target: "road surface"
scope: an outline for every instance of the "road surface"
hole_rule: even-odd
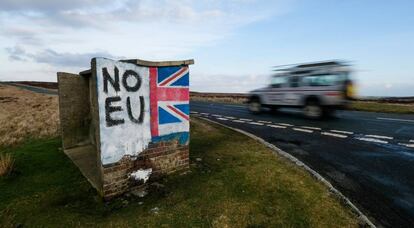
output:
[[[265,112],[259,115],[250,114],[244,105],[235,105],[199,102],[191,102],[191,114],[214,120],[223,124],[243,130],[260,137],[296,157],[326,178],[365,213],[375,224],[387,227],[414,227],[414,115],[391,114],[350,111],[339,111],[334,118],[323,120],[307,120],[298,111],[284,110],[274,113]]]

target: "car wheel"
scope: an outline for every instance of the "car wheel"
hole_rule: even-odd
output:
[[[262,110],[262,105],[259,100],[260,99],[253,99],[249,102],[248,107],[249,111],[253,113],[254,114],[259,114]]]
[[[305,116],[311,119],[319,119],[321,118],[323,114],[323,110],[321,106],[316,102],[308,102],[305,106],[303,111]]]

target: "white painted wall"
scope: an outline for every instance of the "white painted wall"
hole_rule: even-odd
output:
[[[119,161],[125,155],[137,155],[145,149],[151,140],[150,123],[150,102],[149,97],[150,93],[149,82],[149,67],[143,67],[128,63],[124,63],[103,58],[96,58],[96,68],[98,96],[101,152],[101,158],[102,164],[109,164]],[[141,79],[141,88],[136,92],[127,92],[122,83],[122,76],[126,70],[132,70],[138,73]],[[123,110],[110,113],[111,118],[116,119],[123,119],[125,123],[113,126],[107,126],[105,104],[106,98],[115,96],[119,96],[121,101],[112,103],[113,106],[120,106]],[[119,71],[119,76],[120,92],[115,91],[110,83],[108,83],[108,93],[104,93],[104,85],[102,68],[106,67],[109,73],[114,79],[114,69],[115,65]],[[140,96],[144,96],[144,117],[142,123],[135,123],[131,121],[128,115],[126,101],[129,95],[131,103],[131,110],[134,116],[138,117],[140,110]],[[134,85],[136,81],[132,76],[127,81],[129,85]]]

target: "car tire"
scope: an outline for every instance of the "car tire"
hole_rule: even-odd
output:
[[[310,119],[318,119],[322,118],[323,114],[323,108],[317,103],[319,102],[313,101],[308,101],[303,109],[303,112],[306,117]]]
[[[254,98],[250,100],[248,104],[248,108],[251,113],[256,114],[257,114],[261,113],[262,109],[262,105],[259,99],[255,98]]]

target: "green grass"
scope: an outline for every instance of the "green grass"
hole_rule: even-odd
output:
[[[353,101],[349,107],[349,109],[354,110],[362,111],[377,112],[392,113],[396,113],[405,114],[403,113],[409,114],[413,114],[414,112],[414,104],[401,104],[387,103],[373,102],[357,101]]]
[[[108,226],[119,227],[157,227],[161,226],[174,227],[342,227],[357,227],[356,217],[328,192],[326,188],[301,169],[276,156],[268,149],[247,137],[223,128],[209,125],[202,121],[193,119],[191,126],[191,143],[190,148],[191,170],[188,174],[171,176],[162,180],[165,190],[152,192],[144,198],[120,198],[109,203],[102,202],[95,192],[70,161],[59,149],[60,139],[32,141],[18,147],[1,151],[14,153],[16,160],[16,171],[9,177],[0,179],[0,227],[15,226],[21,224],[27,227]],[[150,210],[156,207],[160,208],[158,214]]]

